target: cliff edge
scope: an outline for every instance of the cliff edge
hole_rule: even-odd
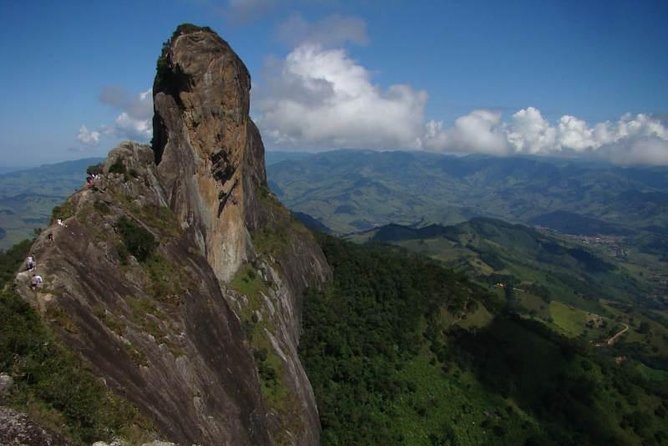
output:
[[[320,287],[332,274],[312,235],[300,225],[267,189],[262,140],[249,115],[250,78],[246,68],[227,43],[209,29],[182,24],[163,48],[154,85],[154,138],[151,147],[127,142],[111,151],[97,180],[71,197],[57,211],[63,225],[53,224],[38,237],[32,248],[44,284],[31,290],[29,272],[20,272],[15,283],[22,297],[33,305],[64,342],[113,391],[130,402],[155,425],[159,438],[185,445],[311,445],[319,443],[319,422],[312,389],[297,355],[302,296],[307,287]]]

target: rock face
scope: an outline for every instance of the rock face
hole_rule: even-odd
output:
[[[257,129],[249,117],[250,76],[244,64],[226,43],[214,33],[206,30],[191,30],[191,32],[176,32],[164,49],[158,64],[158,71],[153,89],[154,103],[154,137],[153,144],[160,180],[165,189],[170,207],[174,210],[181,225],[193,234],[218,277],[228,281],[243,262],[252,256],[248,230],[257,229],[260,223],[256,196],[259,188],[267,188],[264,166],[264,149]]]
[[[26,273],[18,274],[17,287],[55,329],[68,347],[77,352],[105,383],[154,421],[160,439],[184,445],[310,445],[319,443],[319,423],[313,393],[297,355],[302,295],[307,287],[319,287],[332,275],[323,255],[313,238],[267,190],[264,166],[264,151],[259,133],[248,115],[250,78],[242,62],[224,41],[207,28],[180,26],[163,49],[154,86],[155,115],[153,148],[128,142],[111,151],[96,185],[74,194],[62,207],[65,226],[53,225],[37,239],[32,249],[45,284],[33,292]],[[150,253],[143,255],[136,245],[143,243]]]
[[[0,406],[0,445],[7,446],[15,445],[20,446],[73,446],[59,435],[43,428],[31,420],[26,416],[8,408]]]

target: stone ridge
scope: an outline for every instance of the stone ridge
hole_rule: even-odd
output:
[[[318,288],[331,278],[331,270],[313,237],[267,189],[263,146],[259,131],[249,116],[250,77],[245,66],[227,43],[209,29],[189,26],[176,31],[163,50],[154,93],[154,138],[151,148],[127,141],[111,151],[94,186],[75,193],[61,208],[64,226],[54,224],[36,239],[31,251],[36,256],[45,285],[36,291],[30,290],[28,273],[20,272],[15,285],[23,298],[37,308],[60,337],[111,389],[131,402],[154,423],[161,439],[184,445],[319,445],[320,425],[312,388],[297,354],[303,294],[308,287]],[[157,241],[152,255],[139,259],[129,255],[120,222],[130,222]]]

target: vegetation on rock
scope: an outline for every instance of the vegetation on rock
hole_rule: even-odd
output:
[[[158,243],[152,233],[126,216],[121,216],[116,223],[116,228],[123,241],[123,247],[140,262],[146,262],[158,246]],[[119,255],[123,261],[127,256],[126,252],[120,249]]]
[[[139,442],[148,438],[141,433],[152,429],[150,425],[133,406],[113,395],[81,362],[75,355],[66,349],[44,324],[38,314],[12,290],[9,280],[13,279],[5,271],[13,270],[14,274],[27,254],[31,243],[26,240],[0,256],[3,273],[0,282],[0,314],[0,370],[9,373],[13,378],[15,383],[4,403],[20,411],[28,413],[35,421],[56,431],[64,433],[71,441],[89,443],[103,439],[109,441],[117,437],[123,437],[131,441]]]

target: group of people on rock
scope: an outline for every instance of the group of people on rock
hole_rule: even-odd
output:
[[[26,258],[25,262],[27,271],[33,273],[30,282],[30,288],[34,290],[40,287],[43,283],[43,279],[36,271],[37,267],[35,258],[33,253]],[[98,179],[100,175],[96,173],[92,174],[88,174],[86,178],[86,187],[93,188],[97,179]],[[57,218],[56,223],[58,226],[67,227],[61,218]],[[54,242],[54,237],[52,231],[47,236],[48,242]]]
[[[35,290],[43,283],[43,279],[40,275],[36,273],[37,264],[34,255],[31,254],[27,257],[25,262],[27,271],[33,273],[31,279],[30,285],[31,289]]]
[[[89,188],[93,188],[95,185],[96,180],[97,180],[100,175],[96,173],[92,173],[94,174],[88,174],[86,178],[86,186]]]

